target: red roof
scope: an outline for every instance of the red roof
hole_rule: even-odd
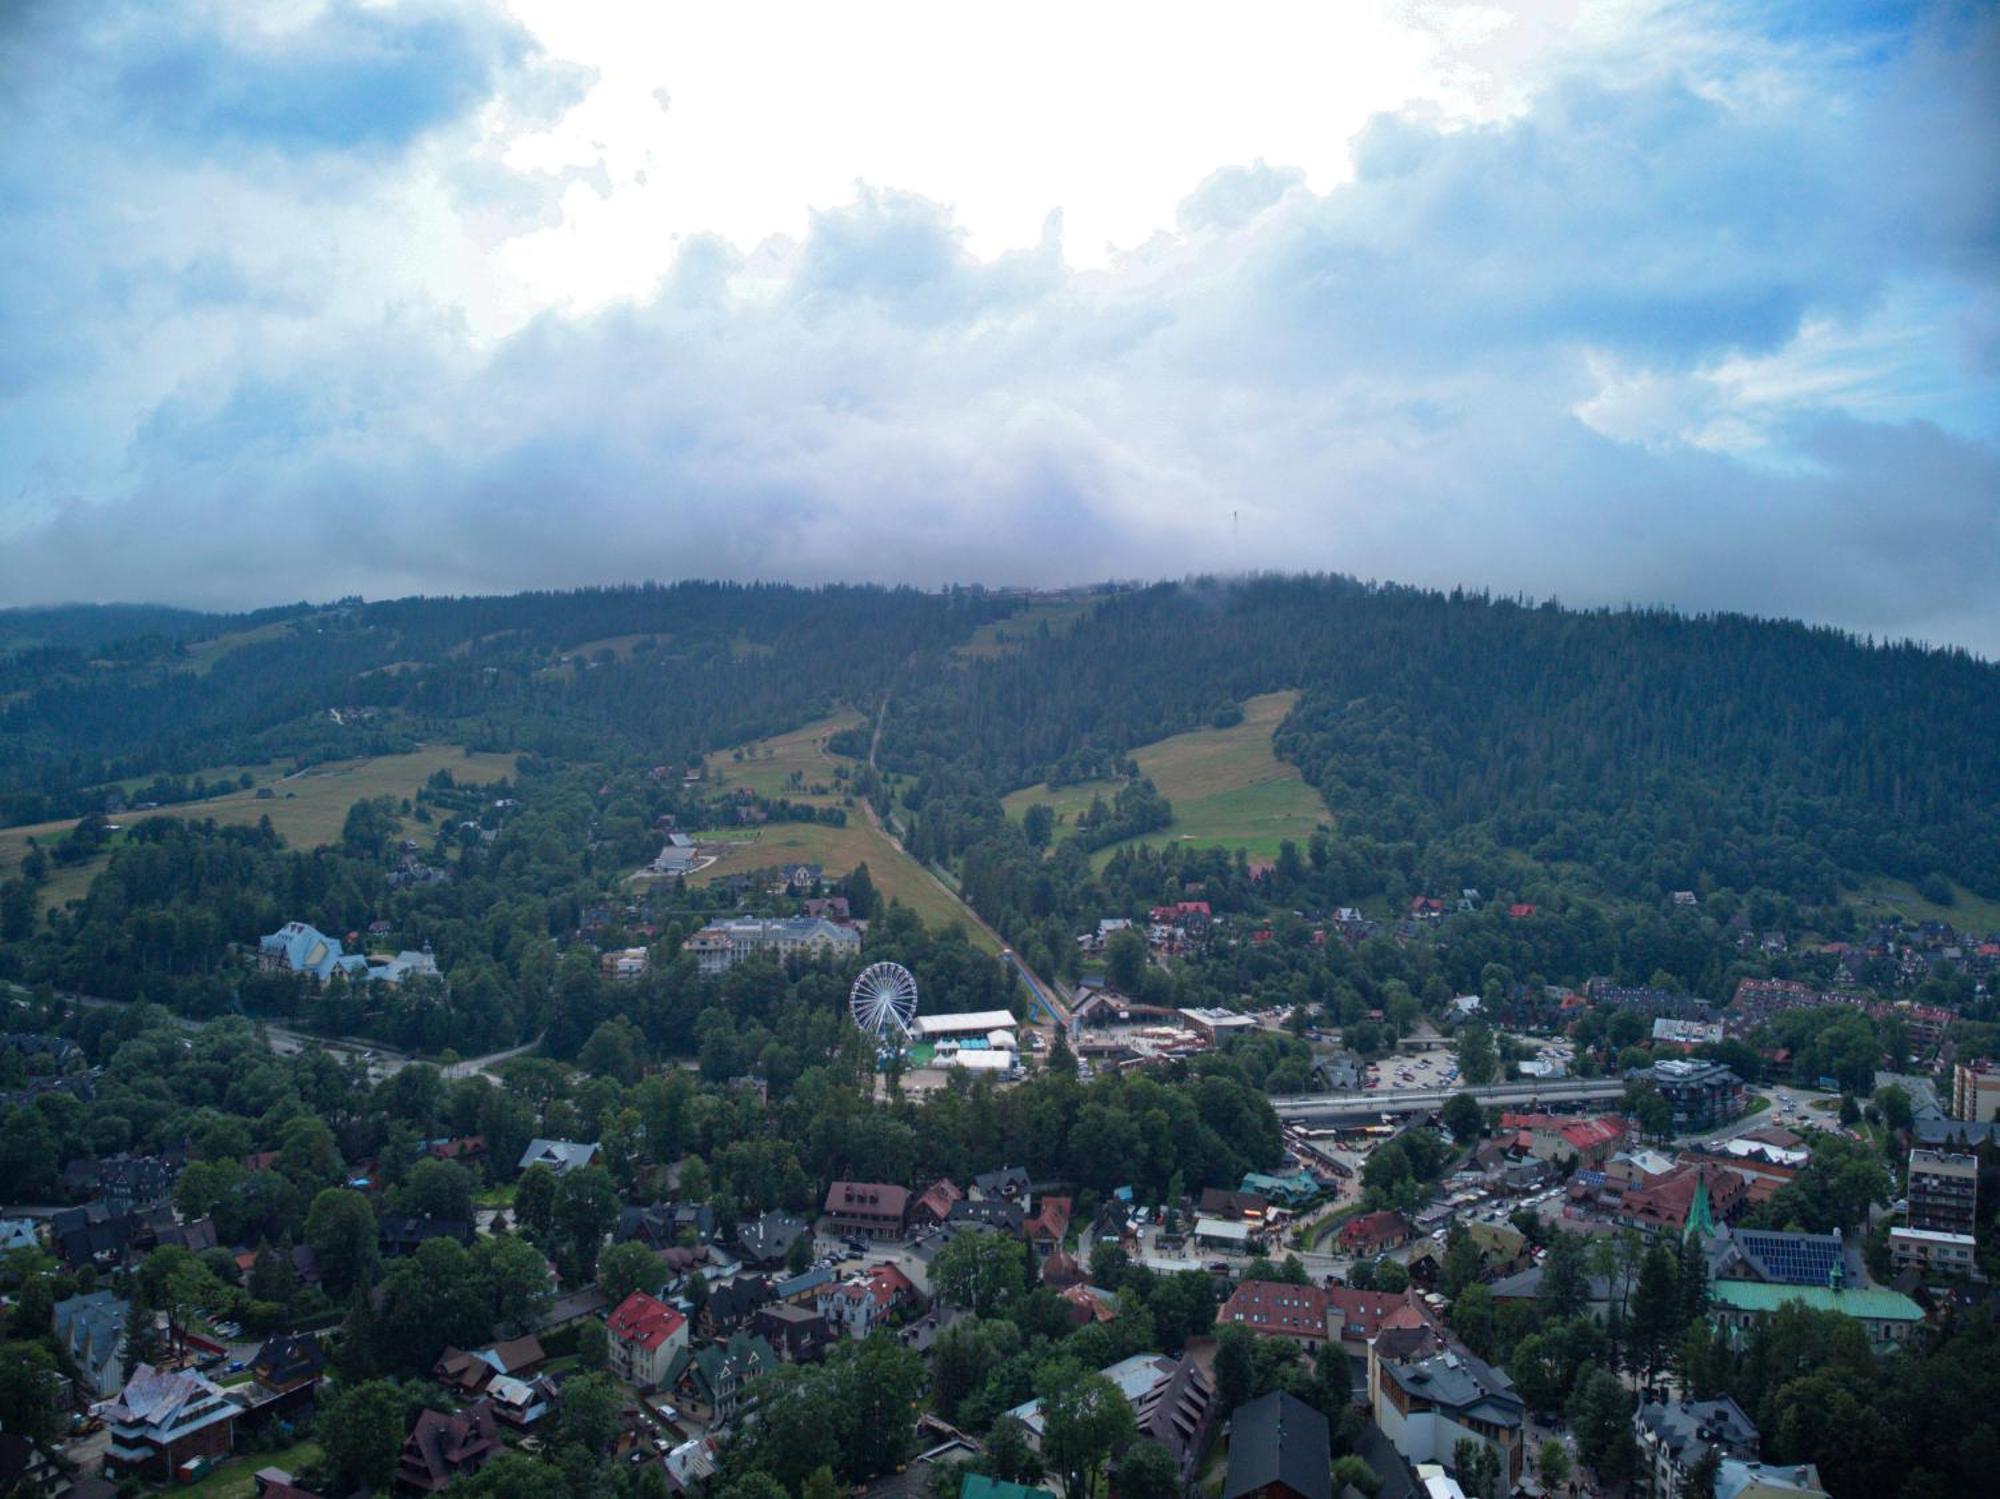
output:
[[[1626,1129],[1621,1119],[1608,1117],[1573,1122],[1563,1126],[1559,1132],[1565,1141],[1578,1150],[1586,1150],[1622,1138]]]
[[[1432,1325],[1433,1319],[1413,1290],[1395,1294],[1337,1286],[1328,1288],[1325,1293],[1327,1309],[1337,1317],[1337,1336],[1364,1341],[1371,1340],[1385,1328]]]
[[[1328,1292],[1317,1287],[1296,1285],[1284,1282],[1252,1280],[1241,1283],[1217,1313],[1217,1325],[1241,1324],[1254,1333],[1323,1339],[1327,1336]]]
[[[658,1349],[685,1324],[685,1317],[677,1310],[642,1292],[635,1291],[628,1296],[609,1317],[607,1325],[611,1335],[629,1343],[635,1343],[650,1351]]]
[[[1509,905],[1507,915],[1513,919],[1523,919],[1535,915],[1538,909],[1534,904],[1520,903]]]
[[[1344,1247],[1371,1246],[1400,1243],[1410,1236],[1409,1225],[1400,1213],[1393,1211],[1378,1211],[1361,1215],[1343,1225],[1339,1234],[1339,1241]]]

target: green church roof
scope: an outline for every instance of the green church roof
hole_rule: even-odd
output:
[[[1852,1317],[1886,1321],[1922,1322],[1925,1313],[1915,1302],[1900,1293],[1883,1289],[1855,1289],[1837,1290],[1815,1286],[1798,1286],[1718,1279],[1711,1287],[1711,1303],[1742,1312],[1772,1313],[1787,1302],[1797,1302],[1816,1310],[1841,1312]]]

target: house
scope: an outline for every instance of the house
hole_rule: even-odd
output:
[[[1212,1385],[1194,1358],[1139,1353],[1100,1371],[1121,1393],[1132,1408],[1139,1435],[1161,1443],[1175,1459],[1184,1483],[1189,1480],[1205,1455],[1216,1411]],[[1045,1427],[1039,1398],[1008,1411],[1026,1427],[1030,1445],[1039,1451]]]
[[[831,1271],[823,1266],[815,1266],[799,1274],[776,1281],[772,1289],[773,1298],[780,1303],[814,1308],[821,1288],[832,1283],[835,1279]]]
[[[502,1374],[494,1376],[483,1393],[497,1420],[515,1429],[524,1429],[533,1425],[551,1412],[559,1401],[559,1390],[554,1380],[544,1374],[525,1379]]]
[[[1045,1255],[1060,1247],[1069,1230],[1073,1205],[1072,1199],[1066,1196],[1049,1195],[1042,1198],[1040,1205],[1034,1216],[1023,1221],[1022,1231],[1032,1247],[1039,1253]]]
[[[378,1228],[378,1240],[381,1254],[384,1259],[400,1258],[413,1254],[427,1241],[434,1238],[447,1238],[469,1247],[475,1236],[474,1224],[466,1220],[459,1219],[390,1215],[381,1219]]]
[[[1337,1237],[1342,1252],[1367,1257],[1375,1257],[1408,1241],[1412,1234],[1411,1226],[1401,1213],[1393,1211],[1378,1211],[1360,1215],[1343,1224]]]
[[[1889,1246],[1892,1263],[1898,1273],[1912,1271],[1926,1278],[1942,1276],[1971,1276],[1975,1270],[1976,1237],[1968,1233],[1953,1233],[1897,1226],[1889,1231]]]
[[[118,1481],[133,1475],[164,1484],[179,1477],[185,1465],[201,1460],[214,1461],[227,1456],[233,1449],[234,1425],[240,1410],[217,1385],[195,1371],[170,1371],[141,1361],[114,1401],[101,1412],[111,1435],[104,1456],[105,1477]]]
[[[974,1201],[1002,1201],[1026,1203],[1031,1190],[1031,1178],[1024,1167],[1009,1166],[975,1176],[969,1196]]]
[[[645,1391],[666,1384],[669,1369],[688,1347],[688,1322],[681,1312],[645,1293],[634,1290],[607,1318],[610,1357],[609,1367],[616,1376]]]
[[[1077,1282],[1057,1291],[1058,1300],[1063,1303],[1072,1322],[1079,1327],[1096,1323],[1107,1323],[1115,1320],[1119,1312],[1119,1298],[1111,1291]]]
[[[669,1384],[688,1398],[709,1407],[714,1425],[726,1423],[736,1414],[752,1381],[777,1366],[777,1355],[768,1342],[755,1334],[740,1332],[732,1336],[724,1346],[711,1345],[691,1352],[683,1348],[669,1374]]]
[[[1525,1406],[1506,1375],[1456,1345],[1410,1358],[1383,1357],[1380,1343],[1371,1348],[1369,1389],[1373,1419],[1408,1463],[1452,1463],[1458,1441],[1467,1439],[1488,1445],[1500,1457],[1503,1482],[1511,1488],[1523,1476]]]
[[[1308,1170],[1296,1167],[1292,1172],[1282,1175],[1246,1171],[1239,1184],[1239,1191],[1257,1194],[1290,1208],[1301,1207],[1319,1196],[1325,1189],[1324,1184]]]
[[[601,1147],[597,1141],[587,1143],[537,1138],[530,1141],[517,1164],[517,1169],[523,1171],[536,1164],[545,1165],[559,1176],[593,1163]]]
[[[757,1309],[772,1299],[772,1282],[765,1277],[754,1275],[740,1275],[711,1286],[708,1297],[700,1308],[696,1321],[698,1333],[707,1338],[725,1337],[747,1321]]]
[[[772,1267],[785,1263],[796,1240],[811,1233],[811,1225],[803,1218],[772,1210],[740,1226],[735,1243],[735,1249],[745,1264],[760,1268]]]
[[[1727,1398],[1698,1401],[1641,1402],[1632,1419],[1640,1457],[1641,1473],[1649,1482],[1651,1499],[1682,1499],[1690,1471],[1713,1449],[1726,1458],[1756,1459],[1760,1435],[1751,1419],[1734,1401]]]
[[[101,1267],[111,1262],[122,1261],[131,1242],[136,1222],[129,1214],[112,1212],[102,1201],[59,1211],[50,1219],[51,1240],[65,1263],[77,1269],[87,1265]]]
[[[1626,1127],[1623,1120],[1611,1115],[1587,1120],[1543,1114],[1507,1114],[1502,1115],[1502,1129],[1526,1137],[1527,1153],[1538,1159],[1553,1162],[1573,1160],[1584,1167],[1600,1167],[1623,1142]]]
[[[829,1187],[824,1208],[831,1229],[880,1237],[901,1236],[905,1226],[911,1194],[907,1188],[890,1184],[836,1181]]]
[[[940,1178],[916,1198],[910,1209],[910,1222],[912,1227],[942,1224],[949,1219],[953,1205],[965,1199],[965,1192],[948,1178]]]
[[[418,1413],[404,1442],[395,1477],[395,1487],[400,1491],[422,1494],[440,1493],[459,1477],[477,1473],[503,1451],[492,1403],[482,1399],[451,1415],[426,1408]]]
[[[528,1335],[473,1352],[462,1352],[448,1346],[432,1370],[442,1382],[465,1396],[486,1392],[498,1377],[522,1378],[536,1372],[546,1360],[545,1350],[536,1335]]]
[[[123,1385],[125,1334],[131,1304],[105,1289],[70,1297],[53,1305],[53,1337],[79,1371],[80,1381],[94,1402],[115,1395]]]
[[[977,1200],[967,1199],[953,1204],[947,1221],[953,1230],[986,1229],[1017,1237],[1021,1235],[1026,1217],[1021,1203],[996,1200]]]
[[[914,1284],[896,1265],[884,1263],[873,1266],[863,1275],[821,1289],[816,1298],[815,1307],[830,1329],[839,1330],[854,1338],[864,1338],[881,1326],[897,1311],[914,1305],[918,1299]]]
[[[1337,1342],[1352,1356],[1366,1357],[1368,1350],[1387,1331],[1421,1331],[1436,1328],[1436,1319],[1419,1293],[1413,1290],[1398,1294],[1334,1285],[1325,1291],[1327,1310],[1327,1341]]]
[[[642,946],[607,951],[600,955],[600,973],[605,982],[632,983],[643,977],[649,967],[649,951]]]
[[[1313,1286],[1274,1281],[1247,1280],[1238,1285],[1216,1314],[1217,1326],[1242,1326],[1259,1337],[1286,1337],[1310,1352],[1316,1351],[1328,1338],[1328,1291]]]
[[[820,1357],[832,1340],[833,1334],[826,1321],[815,1309],[781,1302],[759,1308],[752,1319],[752,1331],[767,1342],[782,1361],[795,1363],[812,1361]]]
[[[326,1366],[326,1355],[318,1339],[307,1335],[279,1334],[268,1337],[250,1363],[252,1380],[245,1412],[261,1420],[264,1416],[301,1410],[312,1406]],[[244,1392],[239,1388],[237,1397],[242,1398]]]
[[[0,1494],[24,1496],[78,1492],[68,1485],[69,1472],[51,1454],[36,1442],[12,1432],[0,1432]]]
[[[276,932],[260,937],[258,959],[260,972],[294,972],[323,982],[337,972],[353,977],[365,977],[368,964],[364,955],[345,953],[339,940],[322,933],[308,923],[291,920]]]
[[[1326,1416],[1289,1393],[1277,1390],[1237,1408],[1231,1417],[1227,1472],[1221,1499],[1332,1499],[1330,1434]]]

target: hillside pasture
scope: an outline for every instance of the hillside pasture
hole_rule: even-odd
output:
[[[215,821],[220,824],[252,826],[265,816],[292,847],[309,848],[337,841],[352,803],[377,796],[412,797],[438,769],[448,769],[460,784],[482,784],[513,776],[518,759],[512,754],[467,753],[455,745],[426,745],[408,753],[317,765],[296,775],[285,775],[275,766],[249,767],[254,786],[201,801],[117,814],[109,819],[123,828],[160,816]],[[25,858],[31,837],[52,845],[74,826],[75,818],[0,829],[0,878],[13,873]],[[53,871],[42,892],[44,908],[55,908],[86,893],[90,880],[108,858],[108,851],[88,862]],[[256,797],[258,787],[267,787],[275,794],[267,800]]]
[[[1318,792],[1303,781],[1297,768],[1275,757],[1271,737],[1298,698],[1296,690],[1259,695],[1244,702],[1244,720],[1228,728],[1205,728],[1169,737],[1133,751],[1132,758],[1172,804],[1175,816],[1169,828],[1130,842],[1159,846],[1172,842],[1245,850],[1253,857],[1274,858],[1285,839],[1300,843],[1332,818]],[[1099,795],[1109,802],[1121,783],[1109,779],[1056,788],[1043,784],[1016,791],[1003,800],[1008,815],[1018,821],[1032,805],[1047,805],[1058,815],[1057,838],[1072,835],[1077,816]],[[1123,843],[1096,852],[1092,861],[1101,867]]]
[[[834,794],[815,795],[792,788],[790,778],[796,771],[806,787],[820,784],[832,787],[835,769],[846,768],[851,776],[856,762],[828,753],[825,742],[836,732],[856,726],[865,720],[859,712],[847,711],[818,720],[793,731],[741,746],[741,760],[730,750],[707,755],[704,766],[709,788],[725,791],[741,787],[766,798],[782,798],[819,805],[832,805],[840,799]]]

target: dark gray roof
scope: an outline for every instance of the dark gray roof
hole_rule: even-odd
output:
[[[2000,1144],[2000,1121],[1975,1121],[1952,1119],[1916,1118],[1911,1130],[1918,1143],[1927,1146],[1950,1145],[1969,1147],[1980,1144]]]
[[[1656,1435],[1682,1467],[1692,1467],[1710,1445],[1720,1447],[1723,1456],[1755,1457],[1759,1435],[1754,1423],[1732,1399],[1724,1399],[1690,1402],[1647,1403],[1640,1407],[1636,1416],[1641,1424]]]
[[[1525,1408],[1508,1377],[1466,1352],[1454,1349],[1422,1360],[1384,1365],[1384,1372],[1412,1396],[1501,1425],[1519,1424]]]
[[[1386,1434],[1372,1420],[1365,1423],[1355,1436],[1354,1451],[1365,1460],[1382,1482],[1373,1499],[1419,1499],[1419,1491],[1405,1461]]]
[[[1224,1499],[1235,1499],[1273,1483],[1281,1483],[1304,1499],[1331,1499],[1330,1444],[1326,1416],[1288,1393],[1278,1390],[1240,1407],[1233,1413]]]

